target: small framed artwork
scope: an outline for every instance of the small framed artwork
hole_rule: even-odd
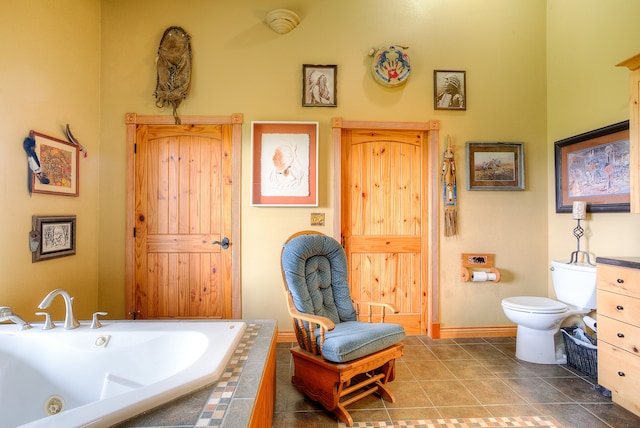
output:
[[[35,141],[34,153],[39,161],[41,173],[37,174],[30,170],[30,188],[33,193],[40,193],[67,196],[79,196],[79,148],[71,143],[33,131],[29,134]]]
[[[32,246],[32,263],[76,254],[76,216],[32,216],[32,231],[30,235]]]
[[[434,70],[434,109],[439,110],[466,110],[467,106],[466,75],[466,71],[444,70]]]
[[[337,107],[337,65],[315,65],[303,64],[302,107]]]
[[[251,204],[257,206],[318,206],[318,122],[265,122],[253,121],[252,126],[252,159]]]
[[[524,154],[523,143],[495,142],[466,142],[467,160],[467,190],[525,190],[524,175]]]
[[[630,142],[629,121],[624,121],[561,140],[555,142],[556,213],[572,212],[573,201],[579,200],[587,202],[587,210],[591,212],[630,212],[630,183],[629,168]]]

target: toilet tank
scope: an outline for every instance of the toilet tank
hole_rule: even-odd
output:
[[[596,309],[596,267],[585,263],[568,263],[556,261],[551,261],[552,279],[557,299],[562,302],[584,309]]]

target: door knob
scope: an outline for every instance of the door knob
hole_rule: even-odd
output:
[[[228,249],[229,245],[229,239],[226,237],[225,237],[221,240],[223,241],[215,241],[211,244],[217,245],[216,244],[221,246],[224,249]]]

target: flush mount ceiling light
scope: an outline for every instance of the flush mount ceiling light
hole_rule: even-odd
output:
[[[271,29],[280,34],[286,34],[295,28],[300,22],[299,16],[293,11],[286,9],[275,9],[265,14],[265,21]]]

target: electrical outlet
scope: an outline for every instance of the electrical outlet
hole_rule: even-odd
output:
[[[323,213],[311,213],[311,226],[324,226],[325,222],[325,214]]]

